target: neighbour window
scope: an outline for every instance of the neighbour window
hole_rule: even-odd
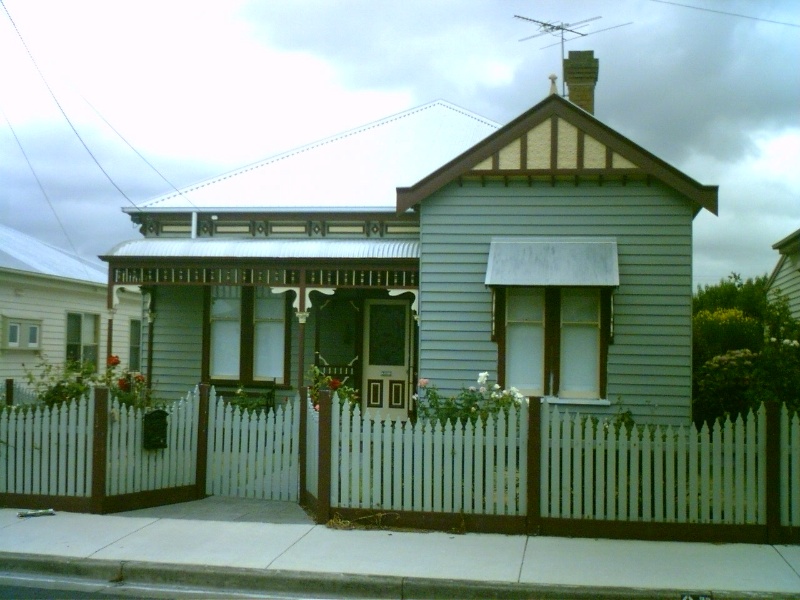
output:
[[[10,323],[8,327],[7,346],[11,348],[18,348],[20,344],[20,335],[21,323]]]
[[[3,333],[0,342],[0,347],[9,349],[22,350],[38,350],[40,343],[41,320],[9,318],[4,318],[2,321]]]
[[[99,316],[85,313],[67,313],[67,322],[66,357],[68,362],[85,363],[91,363],[96,370],[98,364],[99,332]]]
[[[211,380],[229,380],[243,383],[266,382],[284,383],[287,377],[285,372],[286,332],[286,299],[284,295],[271,293],[268,288],[259,288],[224,286],[215,286],[211,291],[209,314],[209,336],[208,369]]]
[[[599,288],[578,288],[509,287],[497,290],[504,303],[504,319],[497,319],[505,326],[500,336],[502,361],[500,367],[505,385],[519,388],[524,395],[535,396],[549,395],[567,399],[603,399],[606,394],[606,373],[607,348],[610,337],[610,290]]]
[[[137,319],[131,319],[130,322],[129,347],[129,369],[132,371],[141,371],[141,320]]]

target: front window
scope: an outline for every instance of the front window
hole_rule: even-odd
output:
[[[66,360],[70,363],[90,363],[97,369],[99,352],[99,316],[85,313],[67,313],[67,320]]]
[[[265,382],[285,383],[286,378],[285,370],[286,334],[286,300],[284,295],[271,293],[270,288],[258,288],[226,286],[217,286],[211,289],[209,316],[209,375],[211,380],[224,380],[244,383]]]
[[[506,386],[514,386],[527,396],[556,396],[566,399],[602,399],[605,395],[605,365],[610,334],[610,290],[593,287],[508,287],[496,291],[503,298],[504,308],[503,330],[500,336],[503,380]]]

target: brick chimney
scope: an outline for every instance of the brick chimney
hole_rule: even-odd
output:
[[[565,82],[568,88],[568,98],[573,103],[590,113],[594,114],[594,95],[599,69],[599,60],[594,58],[593,51],[569,51],[568,58],[564,59],[563,66]]]

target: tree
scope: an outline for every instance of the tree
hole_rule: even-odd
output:
[[[733,418],[757,406],[762,401],[786,402],[792,411],[800,408],[800,323],[791,318],[787,300],[779,292],[768,295],[766,275],[743,281],[738,274],[732,273],[728,278],[713,286],[699,287],[693,299],[693,417],[696,423],[711,422],[721,417],[729,416]]]

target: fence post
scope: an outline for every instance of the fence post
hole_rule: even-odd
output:
[[[207,471],[208,443],[208,434],[210,385],[202,382],[199,386],[199,405],[198,420],[197,443],[197,450],[195,496],[198,500],[206,497]]]
[[[299,496],[299,503],[305,506],[307,502],[306,475],[307,437],[307,410],[308,400],[306,387],[300,387],[299,392],[299,419],[298,452]]]
[[[7,406],[12,406],[14,401],[14,380],[11,378],[7,378],[5,381],[5,401]]]
[[[322,389],[319,394],[319,440],[318,457],[319,461],[318,468],[318,499],[316,517],[316,523],[327,523],[330,519],[331,462],[330,458],[331,446],[332,410],[331,392],[327,389]]]
[[[780,543],[781,524],[780,505],[781,473],[780,464],[781,460],[780,451],[780,406],[778,402],[768,401],[766,405],[766,449],[767,453],[766,462],[766,506],[767,542],[771,544]]]
[[[92,392],[94,397],[93,443],[92,466],[91,499],[91,512],[101,514],[105,513],[105,507],[107,472],[108,414],[108,403],[109,393],[107,387],[95,387]]]
[[[529,397],[527,449],[528,453],[527,511],[527,532],[530,536],[539,534],[541,526],[541,510],[540,501],[541,479],[541,414],[542,406],[541,399],[537,397]]]

